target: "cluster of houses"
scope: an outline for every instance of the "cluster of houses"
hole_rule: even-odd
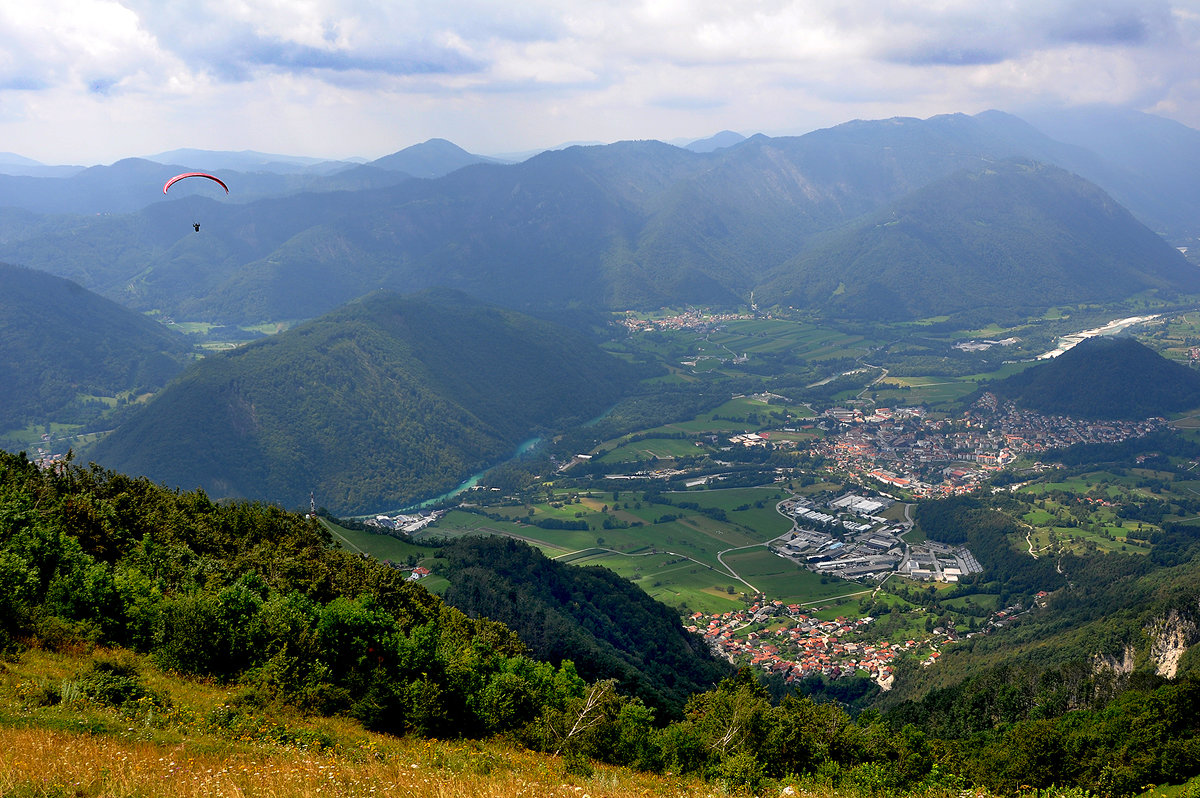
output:
[[[651,319],[638,318],[631,310],[619,323],[632,332],[651,330],[711,329],[725,322],[742,319],[752,319],[756,317],[752,314],[738,314],[732,313],[710,314],[695,309],[669,317]]]
[[[960,419],[930,418],[919,408],[878,408],[868,414],[859,409],[835,408],[826,411],[822,423],[831,434],[813,445],[813,451],[832,461],[838,470],[908,491],[919,498],[969,492],[992,473],[1024,457],[1080,443],[1115,443],[1163,429],[1166,419],[1154,418],[1138,421],[1086,421],[1064,416],[1048,416],[1016,408],[1012,403],[1000,402],[994,394],[986,393]]]
[[[766,673],[781,676],[787,684],[814,675],[836,678],[865,673],[885,689],[890,689],[893,678],[893,661],[903,653],[917,647],[916,641],[910,640],[895,645],[885,641],[867,642],[865,638],[872,618],[823,620],[804,614],[798,604],[785,605],[777,600],[743,610],[711,615],[698,612],[690,616],[689,631],[701,634],[714,653],[738,665],[749,665]],[[744,631],[753,624],[758,631]]]
[[[941,657],[941,646],[960,640],[959,634],[952,628],[935,627],[918,640],[908,639],[897,643],[869,638],[872,617],[825,620],[806,614],[800,605],[775,600],[754,604],[746,609],[713,614],[695,612],[685,620],[687,630],[703,637],[713,653],[739,666],[749,666],[782,677],[786,683],[818,675],[828,678],[839,678],[865,674],[886,690],[892,688],[896,659],[908,655],[918,657],[921,665],[930,666]],[[979,632],[968,632],[962,637],[969,638],[1006,625],[1012,618],[1030,611],[1033,607],[1007,606],[991,614]],[[1048,594],[1038,593],[1035,605],[1044,605]]]

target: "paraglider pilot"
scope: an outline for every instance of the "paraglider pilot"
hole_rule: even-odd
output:
[[[195,232],[199,232],[200,228],[200,224],[198,222],[194,222],[193,225]]]

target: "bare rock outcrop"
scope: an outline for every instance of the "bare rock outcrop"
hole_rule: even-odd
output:
[[[1146,632],[1151,642],[1150,651],[1150,659],[1153,663],[1157,674],[1169,678],[1174,678],[1177,674],[1180,659],[1189,647],[1200,641],[1200,628],[1192,616],[1171,609],[1166,616],[1154,619],[1146,628]]]

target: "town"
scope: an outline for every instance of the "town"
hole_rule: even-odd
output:
[[[1139,421],[1086,421],[1064,416],[1049,416],[1016,408],[1011,402],[1000,402],[994,394],[986,393],[960,418],[929,418],[923,408],[877,408],[869,413],[858,409],[834,408],[826,411],[815,425],[826,431],[826,436],[812,444],[810,452],[826,459],[832,470],[849,478],[903,490],[916,499],[970,492],[986,479],[1021,458],[1035,458],[1042,453],[1084,443],[1113,443],[1159,431],[1167,426],[1164,418],[1151,418]]]
[[[930,666],[940,658],[942,646],[961,640],[953,628],[935,627],[920,640],[910,639],[895,643],[871,637],[873,617],[821,619],[805,613],[803,606],[776,601],[753,604],[744,610],[710,614],[695,612],[685,621],[688,630],[703,637],[714,654],[740,666],[749,666],[766,674],[781,677],[787,685],[815,675],[833,679],[865,675],[885,690],[891,689],[894,679],[894,661],[905,654],[920,654],[921,665]],[[1029,609],[1011,606],[993,613],[979,631],[966,632],[962,639],[1000,627]]]

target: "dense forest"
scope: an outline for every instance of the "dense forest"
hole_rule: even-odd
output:
[[[531,546],[511,539],[483,537],[453,541],[436,552],[434,569],[452,582],[443,599],[472,616],[492,618],[513,629],[536,657],[558,664],[565,659],[573,660],[584,679],[616,678],[622,691],[638,697],[664,717],[677,717],[689,695],[711,686],[731,671],[726,663],[714,659],[700,640],[681,629],[677,614],[613,572],[601,567],[572,567],[549,559]]]
[[[92,418],[107,408],[99,397],[116,400],[119,394],[125,399],[158,390],[183,369],[190,357],[192,347],[181,335],[156,322],[93,293],[72,282],[45,273],[0,263],[0,406],[0,433],[36,421]]]
[[[830,242],[803,252],[784,267],[768,294],[797,306],[822,305],[827,316],[900,320],[963,313],[990,318],[1048,303],[1117,301],[1150,287],[1177,289],[1194,279],[1194,271],[1180,254],[1090,183],[1064,170],[1023,160],[1011,160],[963,171],[927,185],[836,236]]]

